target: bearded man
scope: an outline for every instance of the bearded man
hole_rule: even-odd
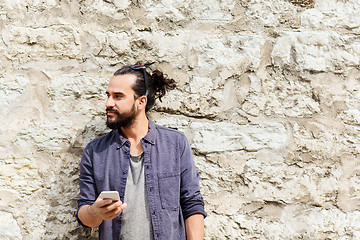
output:
[[[110,81],[106,92],[107,96],[106,106],[107,120],[106,125],[113,130],[107,134],[94,140],[87,145],[84,151],[80,166],[80,191],[76,216],[81,224],[88,227],[99,227],[99,239],[105,240],[114,239],[156,239],[173,240],[190,239],[203,239],[205,218],[204,203],[199,187],[199,175],[194,163],[191,148],[184,134],[177,131],[154,124],[146,114],[154,104],[156,99],[161,99],[169,90],[174,89],[176,85],[174,80],[169,78],[158,69],[149,74],[145,66],[127,65],[116,71]],[[115,191],[119,192],[120,200],[116,201],[102,197],[101,191]]]

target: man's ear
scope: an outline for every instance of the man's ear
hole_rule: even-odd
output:
[[[138,103],[137,106],[138,110],[140,110],[145,109],[147,102],[147,98],[146,96],[142,96],[137,99]]]

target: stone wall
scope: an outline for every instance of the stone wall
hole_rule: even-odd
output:
[[[159,67],[178,82],[178,87],[156,106],[150,117],[160,124],[177,128],[186,134],[193,149],[197,166],[201,175],[201,186],[208,214],[205,232],[205,239],[360,239],[360,139],[360,71],[359,64],[360,42],[360,4],[358,0],[210,0],[206,1],[134,0],[2,0],[0,4],[0,158],[0,239],[96,239],[96,230],[87,230],[79,226],[74,217],[78,188],[79,163],[84,146],[92,139],[105,133],[104,116],[105,91],[108,80],[114,71],[122,65],[139,61],[143,63],[155,62],[152,67]]]

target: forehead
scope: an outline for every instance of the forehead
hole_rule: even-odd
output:
[[[131,74],[128,74],[124,75],[119,75],[111,77],[107,90],[107,92],[111,93],[114,92],[121,92],[126,94],[127,93],[134,93],[132,87],[135,83],[136,79],[136,75]]]

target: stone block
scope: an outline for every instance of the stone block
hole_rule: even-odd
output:
[[[325,32],[321,33],[315,32],[284,32],[282,36],[276,40],[272,54],[273,63],[276,67],[293,69],[297,71],[324,72],[342,73],[348,69],[359,65],[359,57],[354,53],[357,52],[359,41],[350,36],[342,36],[335,32]]]
[[[302,26],[305,28],[314,29],[322,31],[322,30],[341,29],[346,31],[350,31],[355,33],[359,33],[360,29],[359,19],[360,17],[357,13],[360,9],[359,3],[355,0],[345,1],[330,1],[322,0],[316,2],[315,8],[307,10],[300,14],[301,18]]]
[[[1,32],[4,43],[9,46],[5,53],[9,58],[13,59],[20,54],[23,57],[22,62],[31,60],[32,59],[48,58],[57,59],[61,57],[64,57],[72,59],[77,59],[80,57],[81,49],[81,45],[79,33],[70,25],[63,25],[59,24],[51,26],[39,28],[21,27],[14,26]]]
[[[287,140],[287,131],[283,124],[279,123],[263,123],[251,125],[239,125],[222,122],[218,123],[198,122],[193,122],[190,127],[194,135],[192,141],[192,147],[202,153],[220,152],[240,150],[253,151],[258,151],[262,149],[278,149],[286,146]]]
[[[11,213],[2,211],[0,211],[0,238],[3,239],[9,239],[18,240],[22,239],[21,231],[19,226]]]

